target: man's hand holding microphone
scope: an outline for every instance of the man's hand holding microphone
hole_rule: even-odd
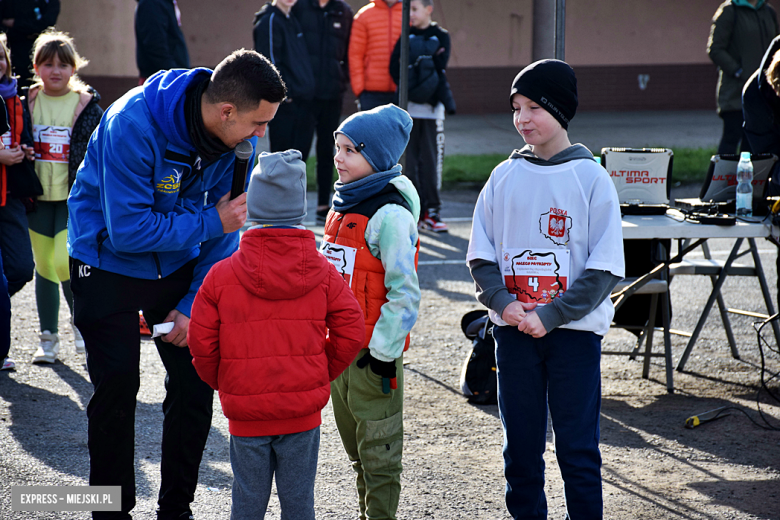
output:
[[[252,144],[248,141],[241,141],[234,150],[235,159],[232,186],[230,193],[226,194],[218,201],[216,208],[223,226],[223,232],[227,234],[238,230],[243,226],[247,218],[246,195],[244,188],[250,159],[252,158],[254,151]]]

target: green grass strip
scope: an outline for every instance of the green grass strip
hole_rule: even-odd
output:
[[[505,154],[464,155],[446,155],[444,159],[442,189],[467,188],[473,188],[478,189],[486,182],[492,171],[498,164],[508,158],[509,152]],[[711,156],[716,153],[716,148],[673,148],[674,155],[673,162],[673,182],[691,183],[703,181],[708,168]],[[309,191],[316,190],[316,178],[315,159],[311,156],[307,162],[307,178]]]

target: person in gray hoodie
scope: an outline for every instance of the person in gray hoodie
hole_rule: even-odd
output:
[[[763,0],[726,0],[719,7],[713,18],[707,49],[708,54],[713,63],[718,66],[719,74],[717,90],[717,111],[723,122],[723,133],[718,149],[718,154],[731,154],[736,153],[741,140],[741,151],[750,151],[750,146],[742,131],[743,122],[741,98],[742,89],[748,79],[758,68],[761,63],[764,53],[772,40],[780,31],[775,10]]]

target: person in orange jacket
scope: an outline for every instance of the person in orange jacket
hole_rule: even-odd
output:
[[[401,35],[402,19],[402,2],[395,0],[375,0],[360,9],[354,18],[350,39],[348,55],[350,80],[353,92],[358,99],[358,109],[363,111],[387,104],[393,103],[396,85],[389,73],[390,59],[395,43]]]

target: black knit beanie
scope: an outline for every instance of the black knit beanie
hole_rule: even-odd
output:
[[[518,73],[513,82],[510,94],[510,105],[512,96],[519,93],[537,103],[559,121],[563,128],[567,129],[570,121],[574,116],[578,106],[577,83],[573,69],[564,61],[548,59],[535,62],[531,64]]]

